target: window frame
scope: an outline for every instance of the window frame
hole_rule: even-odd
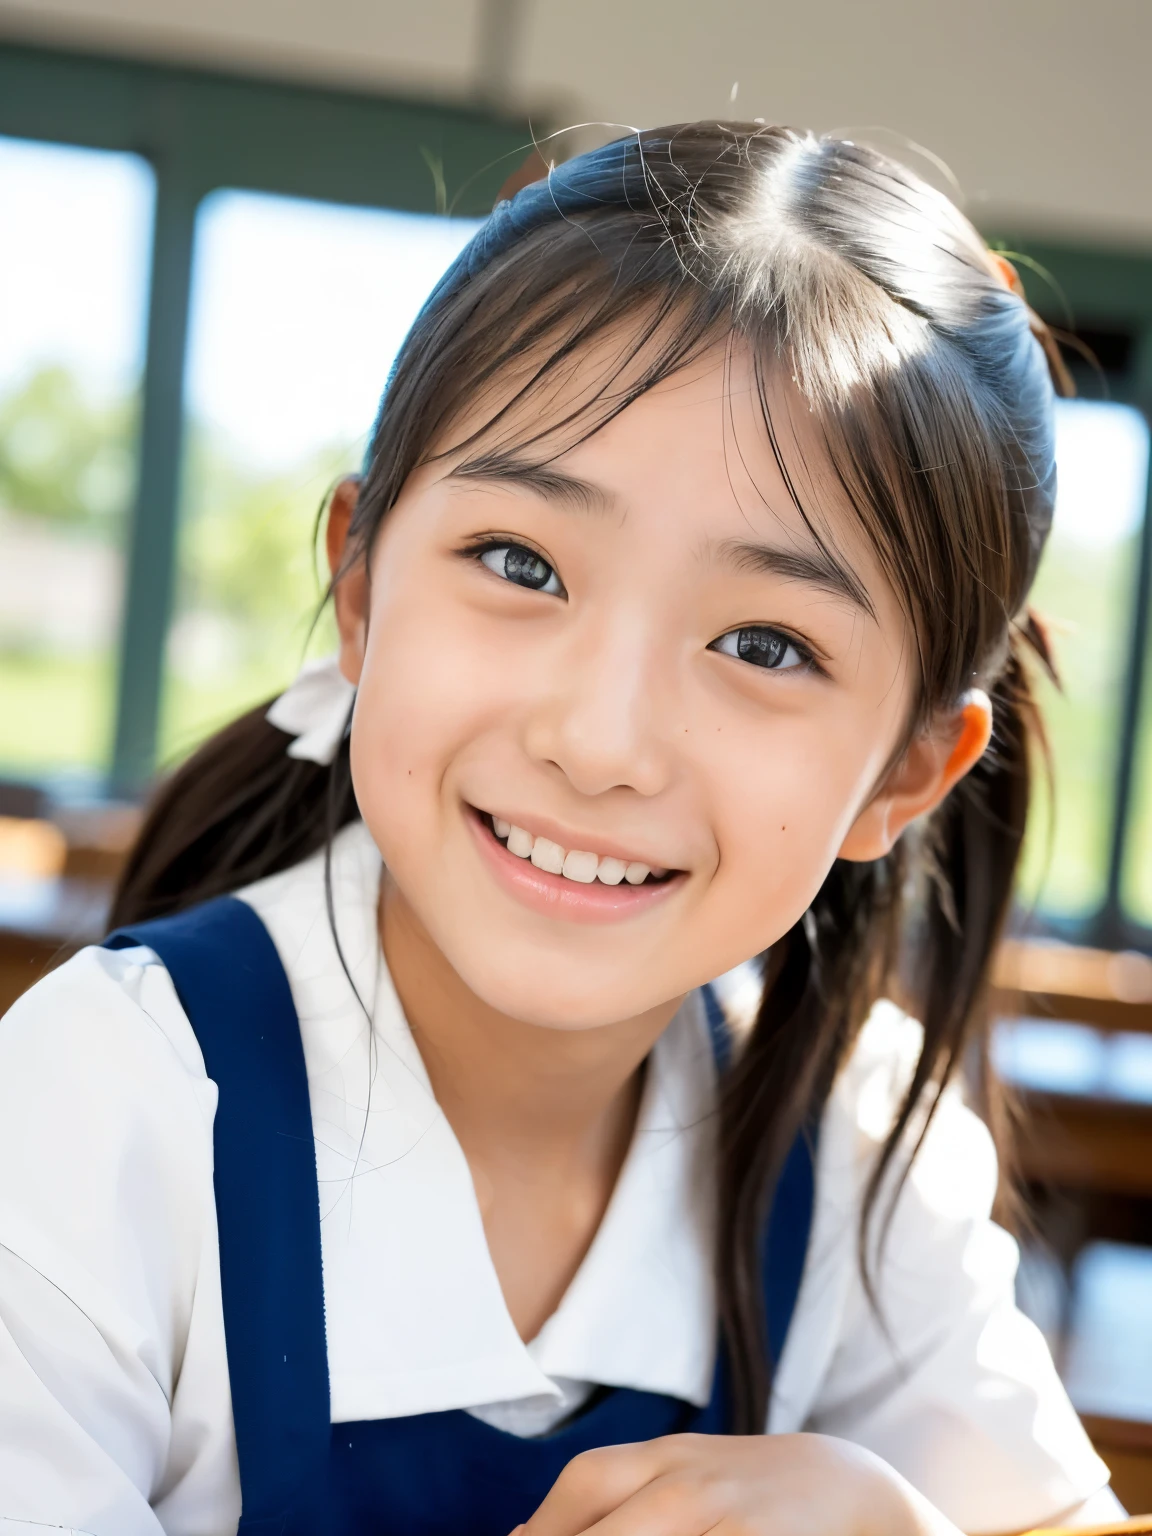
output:
[[[125,545],[125,591],[118,656],[114,745],[106,786],[113,795],[137,797],[155,770],[165,649],[173,609],[185,410],[184,387],[196,215],[205,196],[225,188],[416,212],[445,212],[437,186],[457,189],[451,212],[481,216],[533,144],[528,122],[483,108],[406,99],[398,94],[327,88],[219,71],[0,42],[0,135],[139,154],[155,175],[155,205],[137,453],[137,488]],[[1054,326],[1119,330],[1134,337],[1130,363],[1106,379],[1109,397],[1136,407],[1152,425],[1152,255],[1033,239],[996,229],[992,243],[1025,259],[1019,265],[1033,304]],[[1152,931],[1125,918],[1120,897],[1124,855],[1135,803],[1136,752],[1152,654],[1152,475],[1139,542],[1111,812],[1106,896],[1102,907],[1087,919],[1066,922],[1038,913],[1035,925],[1054,936],[1105,946],[1152,949]]]
[[[399,96],[335,89],[20,44],[0,43],[0,135],[136,154],[150,163],[156,181],[136,461],[136,491],[125,544],[125,583],[118,653],[114,745],[106,782],[112,795],[134,797],[144,792],[156,766],[165,644],[173,609],[185,412],[184,390],[196,216],[204,197],[224,188],[415,212],[446,212],[437,187],[448,187],[453,213],[476,217],[489,211],[499,188],[533,146],[528,123],[484,109],[406,100]]]
[[[1031,303],[1056,332],[1112,332],[1132,338],[1126,366],[1090,381],[1093,396],[1129,405],[1140,411],[1152,431],[1152,257],[1128,250],[1110,250],[995,231],[989,237],[992,244],[1015,257]],[[1105,896],[1096,912],[1082,919],[1058,919],[1038,910],[1031,926],[1054,937],[1107,949],[1141,949],[1152,953],[1152,928],[1137,923],[1124,912],[1122,897],[1124,864],[1135,811],[1137,754],[1149,673],[1152,668],[1152,470],[1150,466],[1143,519],[1138,536],[1120,714],[1120,729],[1112,789]]]

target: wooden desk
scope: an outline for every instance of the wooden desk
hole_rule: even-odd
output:
[[[1082,1421],[1097,1451],[1112,1473],[1112,1487],[1125,1508],[1132,1510],[1152,1510],[1152,1424],[1085,1414]],[[1147,1528],[1152,1529],[1152,1517]]]
[[[1037,1184],[1090,1193],[1126,1194],[1152,1199],[1152,1106],[1086,1097],[1029,1092],[1020,1095],[1026,1116],[1017,1138],[1017,1154],[1021,1176]]]
[[[132,805],[103,803],[84,806],[52,807],[42,795],[34,805],[12,800],[12,786],[7,786],[8,798],[0,794],[0,1015],[39,977],[78,948],[103,938],[112,887],[140,826],[140,809]]]
[[[1132,952],[1115,953],[1067,945],[1011,940],[1002,945],[994,969],[993,1011],[1007,1017],[1023,1016],[1085,1023],[1102,1030],[1152,1033],[1152,957]]]
[[[0,878],[0,1016],[35,980],[82,946],[103,938],[111,888],[107,883],[61,876],[47,877]]]
[[[1003,1030],[1001,1043],[1026,1045],[1029,1029],[1036,1049],[1029,1063],[1027,1049],[1004,1052],[1005,1064],[1019,1069],[1006,1073],[1023,1105],[1024,1117],[1016,1143],[1021,1173],[1035,1183],[1072,1192],[1090,1213],[1093,1198],[1118,1194],[1152,1201],[1152,980],[1152,961],[1142,956],[1117,956],[1043,946],[1006,946],[998,967],[1000,1012],[1024,1020]],[[1122,1245],[1096,1244],[1084,1249],[1073,1264],[1070,1326],[1062,1353],[1068,1387],[1098,1452],[1109,1467],[1116,1494],[1128,1510],[1152,1509],[1152,1252],[1128,1248],[1129,1284],[1117,1286],[1115,1273]],[[1043,1046],[1046,1035],[1053,1054],[1045,1064]]]
[[[1057,944],[1011,941],[1003,944],[995,970],[994,1014],[1008,1022],[999,1045],[1004,1044],[1019,1019],[1018,1035],[1032,1030],[1034,1046],[1043,1042],[1046,1020],[1054,1055],[1059,1055],[1059,1034],[1063,1031],[1068,1059],[1064,1071],[1045,1072],[1041,1051],[1026,1052],[997,1052],[1024,1111],[1018,1142],[1020,1171],[1033,1182],[1079,1191],[1152,1197],[1152,1060],[1141,1037],[1152,1035],[1152,958],[1134,953],[1112,953]],[[1124,1056],[1142,1066],[1126,1080]],[[1072,1059],[1078,1055],[1083,1067],[1078,1072]]]

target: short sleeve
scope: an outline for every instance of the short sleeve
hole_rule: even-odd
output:
[[[1062,1387],[1043,1337],[1015,1305],[1016,1242],[990,1218],[997,1179],[996,1155],[988,1129],[951,1088],[938,1108],[896,1199],[886,1241],[873,1269],[877,1308],[872,1307],[857,1268],[846,1292],[835,1344],[807,1427],[858,1442],[886,1460],[966,1533],[1027,1529],[1078,1508],[1107,1484],[1109,1473],[1094,1451]],[[894,1046],[902,1026],[893,1015],[882,1021],[842,1089],[837,1112],[853,1121],[860,1175],[865,1174],[891,1120],[882,1107],[903,1074],[884,1061],[884,1036]]]
[[[60,1526],[94,1536],[223,1536],[236,1530],[239,1503],[221,1310],[212,1177],[212,1125],[216,1094],[166,972],[149,951],[89,949],[37,984],[0,1021],[0,1531]]]

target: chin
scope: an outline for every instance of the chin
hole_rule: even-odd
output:
[[[464,984],[486,1005],[508,1017],[546,1029],[562,1031],[580,1031],[602,1028],[648,1011],[664,999],[639,995],[633,971],[630,987],[615,967],[600,968],[589,964],[587,957],[572,957],[571,963],[558,965],[543,958],[539,951],[515,946],[505,950],[496,945],[482,954],[445,954]]]

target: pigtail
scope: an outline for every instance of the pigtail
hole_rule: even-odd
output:
[[[771,1386],[762,1280],[764,1230],[770,1198],[793,1139],[815,1120],[876,999],[895,994],[922,1023],[924,1048],[866,1189],[858,1238],[861,1273],[875,1307],[874,1272],[895,1200],[945,1087],[961,1069],[973,1068],[985,1115],[996,1134],[1005,1120],[987,1064],[985,1003],[992,961],[1009,910],[1029,806],[1032,762],[1044,739],[1023,653],[1030,648],[1049,673],[1051,661],[1043,631],[1030,614],[1014,633],[1008,661],[992,693],[995,732],[988,752],[941,805],[924,833],[904,837],[886,858],[870,863],[836,862],[804,919],[770,952],[759,1015],[724,1089],[720,1118],[719,1307],[730,1372],[734,1433],[759,1433],[764,1429]],[[899,1172],[886,1202],[879,1199],[895,1163]]]
[[[289,867],[324,847],[337,830],[358,815],[351,777],[347,737],[331,766],[287,757],[288,736],[265,720],[270,700],[242,716],[210,739],[160,786],[117,886],[109,919],[110,928],[166,915],[228,892]]]
[[[1052,671],[1046,640],[1030,614],[1012,635],[1007,663],[992,693],[993,738],[984,756],[938,808],[923,839],[918,899],[905,952],[907,975],[904,1001],[924,1027],[924,1042],[919,1061],[866,1191],[860,1255],[868,1275],[867,1254],[879,1250],[869,1244],[867,1229],[879,1202],[880,1190],[915,1121],[918,1131],[893,1193],[881,1215],[879,1234],[881,1240],[907,1166],[925,1135],[941,1093],[960,1068],[966,1069],[982,1101],[980,1108],[1002,1142],[1005,1121],[996,1084],[988,1068],[987,1003],[991,966],[1012,902],[1016,872],[1026,829],[1036,755],[1046,753],[1046,744],[1024,654],[1029,647],[1047,670]]]
[[[805,916],[765,958],[765,986],[756,1022],[724,1084],[719,1125],[719,1177],[718,1306],[729,1371],[733,1433],[762,1433],[772,1380],[762,1282],[765,1226],[771,1194],[795,1137],[814,1125],[839,1065],[895,963],[905,866],[904,850],[898,845],[888,857],[871,863],[836,862]]]

